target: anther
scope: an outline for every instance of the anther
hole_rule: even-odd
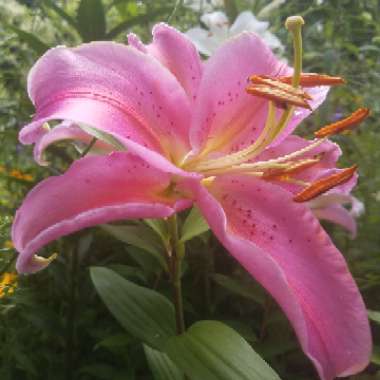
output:
[[[306,92],[299,88],[294,88],[296,87],[291,86],[292,77],[285,77],[279,78],[262,75],[262,76],[257,75],[253,75],[249,77],[250,84],[255,85],[265,85],[282,90],[291,94],[295,94],[303,98],[308,100],[312,100],[312,97]],[[282,78],[290,79],[285,82]]]
[[[316,181],[307,187],[292,199],[296,202],[305,202],[311,200],[315,198],[321,194],[337,186],[346,182],[352,178],[355,173],[357,169],[357,165],[344,169],[337,173],[321,179]]]
[[[250,79],[251,84],[246,88],[247,93],[257,96],[265,98],[273,101],[278,104],[282,107],[283,104],[295,105],[304,108],[311,109],[311,108],[307,101],[311,99],[310,95],[300,89],[287,84],[268,77],[262,76],[251,76]]]
[[[340,85],[346,83],[346,82],[343,78],[335,76],[330,76],[325,74],[307,73],[302,73],[300,79],[300,85],[303,87],[326,86],[331,86]],[[292,76],[285,76],[283,77],[279,77],[278,80],[284,83],[291,84],[292,82]]]
[[[367,108],[360,108],[349,116],[343,119],[328,125],[318,130],[314,134],[317,138],[321,138],[338,134],[351,129],[360,123],[368,117],[371,111]]]

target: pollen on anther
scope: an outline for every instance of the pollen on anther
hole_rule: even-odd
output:
[[[345,131],[350,130],[359,124],[369,116],[370,112],[369,108],[360,108],[349,116],[343,119],[328,125],[318,130],[314,134],[317,138],[321,138],[330,136],[341,133]]]
[[[357,169],[356,165],[352,166],[352,167],[344,169],[337,173],[333,174],[329,176],[316,181],[307,187],[292,199],[296,202],[305,202],[313,199],[319,195],[337,186],[346,182],[352,178],[355,173]]]
[[[300,85],[303,87],[327,86],[331,86],[344,84],[346,82],[343,78],[335,76],[330,76],[325,74],[309,73],[302,73],[300,79]],[[286,76],[284,77],[280,77],[279,80],[284,83],[291,84],[292,80],[292,76]]]

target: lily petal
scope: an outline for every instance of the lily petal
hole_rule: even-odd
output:
[[[202,79],[200,84],[190,132],[190,138],[193,149],[197,152],[207,144],[216,144],[222,139],[225,145],[230,143],[232,138],[241,133],[245,128],[253,130],[253,123],[257,129],[253,131],[252,139],[256,139],[265,123],[267,101],[247,94],[245,90],[248,77],[253,74],[274,76],[287,74],[290,70],[285,63],[279,61],[261,39],[255,34],[247,32],[229,40],[219,48],[213,56],[206,62]]]
[[[157,151],[173,151],[180,157],[188,151],[188,131],[190,115],[189,101],[184,90],[173,75],[156,60],[130,47],[111,42],[94,42],[71,49],[63,47],[52,48],[40,58],[29,73],[28,82],[28,93],[36,108],[36,115],[33,122],[21,131],[20,138],[23,143],[33,143],[38,139],[42,123],[50,119],[62,119],[85,123],[107,131],[113,131],[136,142]],[[177,142],[174,148],[169,149],[170,143],[174,138]]]
[[[73,140],[82,142],[88,145],[91,141],[91,136],[90,136],[72,122],[64,121],[59,125],[55,127],[42,136],[36,143],[34,147],[34,159],[39,165],[46,166],[48,165],[48,163],[43,156],[46,149],[51,145],[59,141],[66,140]],[[101,149],[102,152],[110,152],[112,147],[108,146],[103,143],[98,141],[96,144],[97,148]]]
[[[192,186],[196,196],[196,203],[201,210],[212,230],[221,242],[249,273],[267,289],[281,306],[292,324],[304,351],[313,362],[322,380],[331,380],[337,376],[346,376],[361,371],[368,363],[371,350],[371,338],[367,314],[362,298],[342,256],[336,248],[311,212],[306,206],[292,202],[291,194],[277,186],[251,177],[237,176],[224,176],[217,179],[207,188]]]
[[[364,213],[365,209],[364,205],[360,200],[353,196],[342,192],[337,192],[335,188],[334,190],[320,196],[309,202],[309,204],[315,216],[320,219],[329,221],[336,224],[339,224],[351,233],[351,238],[354,239],[357,233],[357,229],[356,218],[360,217]],[[342,205],[350,205],[349,210]]]
[[[164,23],[161,23],[154,26],[152,33],[153,35],[153,42],[146,47],[137,36],[133,34],[128,35],[128,43],[141,51],[151,54],[161,62],[164,66],[168,68],[177,79],[185,90],[191,101],[195,101],[197,91],[202,73],[202,63],[198,53],[195,47],[187,37],[172,27]]]
[[[340,225],[351,233],[351,238],[354,239],[357,233],[357,228],[355,218],[351,215],[349,211],[341,205],[337,204],[332,204],[322,208],[315,208],[317,209],[312,208],[313,213],[318,219],[322,220],[326,220],[333,223]]]
[[[19,253],[16,266],[19,272],[35,272],[45,265],[32,257],[41,248],[53,240],[84,228],[112,221],[131,218],[160,218],[169,216],[179,209],[187,206],[190,201],[183,201],[174,197],[165,196],[164,192],[170,184],[171,175],[153,168],[140,158],[129,153],[119,152],[104,156],[98,156],[86,157],[75,162],[65,174],[44,180],[29,193],[16,214],[12,229],[12,237],[15,247]]]

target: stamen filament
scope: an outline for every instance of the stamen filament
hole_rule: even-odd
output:
[[[257,140],[250,146],[238,152],[220,158],[214,159],[200,163],[192,168],[189,162],[188,168],[192,169],[196,171],[202,171],[227,167],[246,161],[250,158],[252,158],[252,155],[263,143],[268,144],[268,136],[270,131],[276,123],[275,116],[275,107],[273,102],[269,102],[268,114],[267,118],[266,123],[262,132],[259,136]]]
[[[273,167],[273,165],[282,163],[288,161],[293,160],[312,150],[322,144],[326,139],[319,139],[305,147],[299,150],[283,156],[273,159],[265,161],[258,161],[254,163],[243,163],[239,165],[239,168],[244,169],[251,170],[268,167]]]
[[[314,165],[319,162],[320,162],[321,157],[316,158],[308,159],[307,159],[299,161],[289,165],[283,169],[272,169],[267,172],[265,172],[264,177],[269,178],[273,178],[280,177],[284,175],[297,174],[297,173]]]

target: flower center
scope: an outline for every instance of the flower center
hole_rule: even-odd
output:
[[[369,109],[361,108],[345,119],[324,127],[315,133],[316,139],[303,148],[280,157],[264,161],[254,161],[258,156],[283,132],[293,115],[296,106],[312,110],[308,102],[313,99],[303,88],[326,85],[335,85],[345,83],[342,78],[316,74],[302,74],[302,36],[301,32],[304,22],[301,16],[295,16],[287,19],[285,26],[293,34],[294,57],[294,71],[292,76],[275,78],[254,75],[249,78],[249,84],[246,90],[249,94],[269,100],[267,117],[264,128],[254,143],[242,150],[219,158],[207,159],[207,152],[201,152],[198,156],[187,159],[180,165],[183,169],[205,174],[204,185],[208,185],[217,175],[237,173],[242,173],[268,180],[277,180],[295,183],[305,188],[293,199],[298,202],[307,201],[332,188],[349,180],[355,174],[356,166],[341,171],[323,179],[312,183],[305,182],[294,177],[298,173],[319,163],[322,158],[323,154],[310,157],[310,152],[326,141],[327,137],[345,131],[365,119],[369,113]],[[276,117],[277,109],[283,109],[283,111],[278,121]],[[309,157],[304,156],[309,153]]]

